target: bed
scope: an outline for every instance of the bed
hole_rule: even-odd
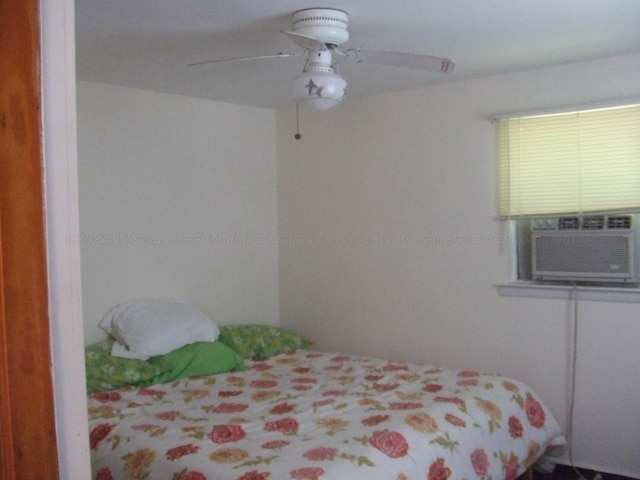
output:
[[[115,479],[228,480],[362,480],[516,479],[542,458],[551,458],[564,443],[560,428],[546,406],[531,388],[515,379],[470,369],[454,370],[333,352],[314,351],[310,340],[278,327],[244,325],[221,327],[214,341],[193,342],[165,354],[144,359],[115,358],[109,354],[118,342],[112,339],[88,349],[88,407],[93,478],[97,480]],[[126,366],[113,367],[112,362],[132,363]],[[120,383],[114,380],[115,371],[120,371]],[[147,364],[154,368],[144,373]]]

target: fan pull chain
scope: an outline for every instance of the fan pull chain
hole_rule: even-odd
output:
[[[301,135],[299,132],[299,102],[296,102],[296,132],[294,136],[295,139],[297,140],[301,139]]]

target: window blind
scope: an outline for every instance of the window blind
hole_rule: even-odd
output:
[[[498,210],[501,218],[524,218],[536,216],[601,212],[629,212],[640,211],[640,104],[619,107],[585,110],[555,114],[505,118],[497,121],[498,179]]]

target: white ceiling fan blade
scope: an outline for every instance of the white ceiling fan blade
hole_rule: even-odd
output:
[[[281,32],[291,38],[294,42],[303,48],[313,50],[321,50],[326,49],[326,45],[321,41],[317,38],[302,34],[291,31],[283,31]]]
[[[451,73],[455,67],[455,63],[450,59],[410,53],[370,50],[359,48],[354,48],[345,51],[343,56],[360,63],[370,63],[387,65],[428,71],[432,72]]]
[[[238,62],[250,60],[267,59],[276,59],[293,57],[302,55],[302,52],[294,53],[286,53],[283,52],[279,53],[266,55],[243,57],[231,58],[205,61],[192,63],[188,64],[189,67],[194,66],[209,64],[228,62]]]

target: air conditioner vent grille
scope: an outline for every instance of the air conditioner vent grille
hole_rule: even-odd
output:
[[[565,271],[567,275],[579,273],[591,273],[595,275],[605,275],[611,273],[621,275],[629,273],[629,238],[622,236],[609,236],[605,237],[593,236],[577,236],[565,237],[551,236],[537,238],[535,246],[536,269],[541,272],[558,274]]]
[[[607,229],[631,229],[631,215],[624,215],[622,216],[609,216],[607,219]]]
[[[584,217],[582,227],[585,230],[602,230],[605,224],[605,220],[604,216],[591,216],[587,217]]]
[[[579,217],[560,217],[558,220],[558,230],[576,230],[580,228],[580,221]]]

